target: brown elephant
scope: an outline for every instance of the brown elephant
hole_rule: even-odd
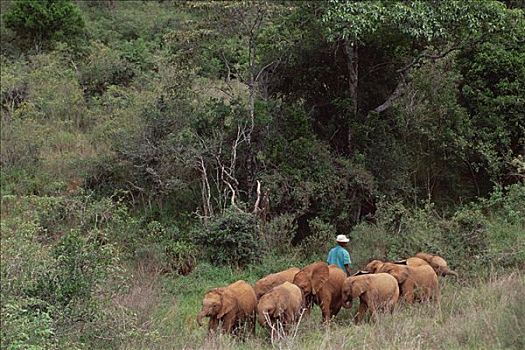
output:
[[[285,282],[289,282],[292,283],[295,276],[300,270],[299,268],[293,267],[286,270],[268,275],[260,279],[255,283],[254,288],[258,300],[263,295],[269,291],[274,287],[279,285]]]
[[[282,284],[278,285],[262,296],[257,305],[258,320],[262,327],[267,326],[267,320],[273,325],[276,321],[280,321],[286,331],[298,320],[303,304],[303,298],[301,289],[297,286],[289,282],[285,282]],[[272,338],[274,328],[272,326]]]
[[[418,258],[426,262],[433,268],[437,275],[441,276],[452,275],[458,277],[457,271],[451,270],[448,266],[447,261],[441,257],[437,255],[433,255],[425,253],[419,252],[421,253],[417,253],[415,258],[411,258],[407,259],[407,263],[409,266],[408,260]]]
[[[342,306],[341,295],[341,289],[347,274],[335,265],[329,265],[324,262],[316,262],[304,267],[301,271],[296,274],[293,283],[297,285],[303,292],[303,299],[307,308],[311,307],[311,303],[315,303],[320,306],[322,313],[323,320],[328,323],[333,316],[337,315]]]
[[[420,258],[416,257],[411,257],[409,258],[395,261],[394,263],[404,265],[406,265],[414,267],[426,265],[429,265],[426,261]]]
[[[355,319],[356,324],[361,322],[368,310],[374,320],[377,311],[388,311],[392,312],[394,307],[398,300],[400,294],[397,280],[391,275],[387,273],[379,273],[375,274],[359,272],[358,273],[345,279],[342,288],[342,300],[344,308],[351,308],[353,299],[360,298],[360,304]]]
[[[415,267],[391,263],[372,263],[372,262],[367,265],[367,270],[374,273],[390,273],[398,282],[401,295],[408,303],[412,303],[416,300],[421,301],[425,301],[430,300],[439,301],[439,295],[440,293],[437,275],[430,265],[424,265]]]
[[[374,273],[378,272],[378,270],[386,263],[380,260],[372,260],[365,266],[364,271]]]
[[[208,332],[208,336],[216,332],[222,322],[222,331],[225,333],[235,333],[239,328],[245,324],[255,333],[255,310],[257,301],[255,293],[251,285],[242,280],[240,280],[222,288],[216,288],[206,293],[202,303],[202,308],[197,317],[198,324],[202,326],[202,317],[209,317]]]

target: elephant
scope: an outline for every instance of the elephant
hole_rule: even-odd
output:
[[[356,325],[361,322],[369,310],[373,320],[376,316],[376,311],[392,311],[399,298],[400,293],[397,280],[391,275],[387,273],[380,273],[374,274],[363,272],[359,272],[345,279],[342,288],[342,300],[344,308],[352,308],[352,299],[359,298],[360,302],[359,308],[355,318]]]
[[[285,282],[289,282],[292,283],[295,276],[300,270],[299,268],[293,267],[286,270],[268,275],[260,279],[255,283],[254,288],[258,300],[266,293],[274,287],[279,285]]]
[[[294,284],[287,281],[275,287],[261,297],[257,305],[258,320],[261,326],[267,326],[268,319],[272,325],[277,321],[280,321],[284,327],[285,331],[298,320],[303,304],[303,296],[300,288]],[[274,329],[272,326],[272,338]]]
[[[365,266],[364,271],[367,272],[375,273],[376,272],[386,263],[380,260],[372,260]]]
[[[318,304],[321,308],[323,320],[328,323],[333,316],[337,315],[342,306],[341,295],[341,288],[347,274],[341,270],[337,265],[329,265],[325,262],[315,262],[305,267],[295,275],[293,282],[303,291],[303,300],[307,308],[310,308],[312,303]]]
[[[209,317],[208,332],[209,337],[218,330],[220,322],[222,325],[222,332],[234,334],[242,325],[246,324],[251,331],[255,334],[255,311],[257,302],[255,292],[250,284],[242,280],[239,280],[225,287],[212,289],[205,294],[202,304],[202,308],[197,317],[198,324],[202,327],[202,318]]]
[[[406,259],[394,261],[394,263],[398,264],[411,266],[414,267],[426,265],[429,265],[426,261],[420,258],[416,257],[411,257]]]
[[[411,257],[407,259],[403,260],[396,261],[397,264],[404,264],[410,266],[417,267],[415,266],[429,265],[432,267],[438,276],[445,276],[450,275],[458,277],[458,273],[448,267],[446,260],[439,256],[419,252],[421,253],[417,253],[415,257]]]
[[[425,261],[433,268],[437,275],[442,276],[452,275],[458,278],[458,274],[456,271],[452,270],[448,267],[447,261],[441,257],[437,255],[433,255],[421,252],[416,254],[416,257]],[[414,259],[415,258],[411,258],[407,260]]]
[[[371,261],[366,267],[365,270],[374,273],[380,273],[382,272],[391,274],[398,282],[401,294],[404,300],[412,304],[415,300],[422,301],[426,301],[431,299],[438,302],[440,293],[437,275],[430,265],[415,266],[416,267],[391,263],[385,263],[378,260]]]

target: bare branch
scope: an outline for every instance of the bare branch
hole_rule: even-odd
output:
[[[278,66],[280,63],[280,59],[276,61],[273,61],[262,67],[257,74],[254,80],[254,82],[256,82],[258,81],[261,74],[268,68],[277,63]]]
[[[258,214],[261,210],[259,206],[261,195],[261,184],[259,180],[257,180],[257,198],[254,206],[253,213]]]
[[[232,193],[231,200],[231,205],[237,210],[242,213],[244,213],[244,211],[236,205],[235,201],[236,195],[236,193],[234,189],[231,184],[227,181],[224,182],[228,185]]]
[[[386,110],[392,106],[395,101],[396,100],[401,96],[402,96],[405,91],[406,86],[407,82],[406,76],[408,75],[408,70],[403,72],[397,86],[396,87],[392,93],[387,99],[384,103],[378,106],[372,110],[373,112],[380,113]]]
[[[411,68],[420,63],[424,60],[435,60],[439,59],[444,58],[452,52],[460,49],[460,46],[453,46],[449,48],[438,54],[429,54],[424,52],[415,58],[409,63],[396,71],[400,74],[400,78],[398,83],[394,90],[383,103],[372,110],[372,112],[380,113],[390,108],[396,100],[404,94],[407,85],[410,79],[408,79]]]

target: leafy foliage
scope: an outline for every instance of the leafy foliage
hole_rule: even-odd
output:
[[[493,269],[523,268],[525,144],[523,10],[515,1],[339,1],[317,2],[33,1],[1,1],[1,116],[0,181],[2,197],[1,307],[9,325],[2,328],[2,348],[127,348],[160,346],[168,339],[181,348],[189,341],[199,347],[204,333],[191,322],[203,291],[243,278],[251,282],[269,273],[325,257],[337,233],[351,236],[350,250],[356,269],[372,258],[397,259],[423,251],[441,254],[468,279]],[[515,323],[499,320],[485,323],[494,329],[508,329],[508,339],[494,339],[486,344],[514,345]],[[482,327],[472,326],[450,341],[451,347],[466,346],[453,341],[477,336],[474,347],[484,342]],[[349,335],[369,339],[354,327]],[[305,345],[314,342],[305,331]],[[267,346],[255,339],[255,347]]]
[[[241,213],[232,210],[224,212],[224,215],[218,217],[211,221],[208,227],[196,234],[195,239],[196,243],[202,247],[210,261],[220,264],[231,264],[241,266],[258,261],[262,255],[262,249],[257,232],[257,222],[255,217],[251,214],[245,213]]]
[[[12,29],[21,37],[29,40],[31,44],[35,44],[40,45],[46,41],[51,40],[73,40],[83,32],[84,22],[81,13],[76,5],[71,0],[46,0],[40,1],[23,0],[15,2],[9,10],[3,16],[7,27]]]

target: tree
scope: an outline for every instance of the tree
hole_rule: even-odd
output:
[[[42,0],[38,1],[28,0],[21,0],[15,2],[9,10],[5,13],[4,18],[6,26],[14,31],[21,37],[26,40],[38,50],[47,42],[53,40],[60,40],[69,41],[81,34],[84,28],[84,22],[79,9],[71,0]]]
[[[359,113],[366,115],[371,112],[381,113],[387,110],[404,92],[412,70],[424,61],[442,59],[451,53],[487,40],[491,35],[505,30],[512,16],[502,3],[495,1],[424,1],[394,2],[390,1],[354,2],[332,0],[326,8],[322,21],[326,24],[326,29],[329,40],[341,44],[345,53],[348,73],[348,85],[349,95],[352,102],[351,115],[355,116]],[[370,45],[382,37],[390,37],[396,44],[396,57],[392,57],[396,73],[398,76],[396,85],[382,103],[370,109],[361,110],[359,93],[360,85],[360,50]],[[351,127],[348,127],[348,146],[351,150],[353,144]]]

